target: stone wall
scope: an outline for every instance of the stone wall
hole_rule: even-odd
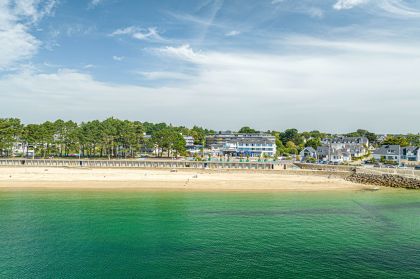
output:
[[[373,185],[391,187],[399,188],[416,189],[420,189],[420,180],[413,178],[409,178],[391,174],[381,174],[383,175],[375,174],[354,173],[346,178],[344,178],[348,181],[357,183]]]
[[[321,164],[317,164],[303,163],[295,162],[294,165],[295,165],[301,169],[314,170],[334,171],[353,171],[355,168],[355,166],[341,165],[332,165],[324,164],[326,165]]]

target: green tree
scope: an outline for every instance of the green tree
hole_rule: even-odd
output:
[[[321,144],[321,140],[318,138],[312,138],[310,139],[305,143],[305,147],[311,147],[315,149],[316,150],[319,146],[323,145]]]
[[[177,159],[178,155],[185,155],[186,151],[186,144],[185,140],[181,134],[177,133],[175,134],[173,134],[172,139],[173,143],[172,144],[172,148],[175,152],[175,156]]]
[[[296,144],[292,141],[288,141],[286,144],[286,150],[288,154],[296,154],[294,155],[298,154],[298,152]]]
[[[29,151],[29,147],[32,146],[36,156],[40,151],[44,150],[43,149],[44,143],[44,133],[41,125],[37,124],[29,124],[25,126],[24,127],[22,133],[22,140],[23,140],[26,147],[27,152]],[[28,156],[28,154],[25,155]]]
[[[385,140],[384,140],[382,144],[385,145],[399,145],[402,147],[408,146],[409,145],[409,141],[405,137],[401,136],[387,136]]]
[[[15,142],[17,142],[18,138],[21,134],[23,126],[22,125],[19,119],[13,118],[2,118],[4,119],[0,119],[0,156],[5,155],[5,156],[9,156],[11,154],[11,150]]]
[[[239,133],[249,134],[253,134],[258,133],[258,131],[254,129],[249,127],[250,126],[244,126],[246,127],[242,127],[238,132]]]
[[[407,137],[406,137],[409,142],[409,145],[414,146],[419,146],[420,148],[420,134],[408,134]]]
[[[296,145],[302,144],[304,141],[303,136],[300,135],[297,129],[291,128],[293,129],[288,129],[281,133],[280,134],[280,138],[284,146],[285,145],[287,144],[287,142],[291,141]]]
[[[369,142],[373,144],[377,142],[377,136],[376,134],[363,129],[359,129],[355,132],[351,132],[353,133],[346,134],[346,136],[353,137],[366,137],[369,141]]]

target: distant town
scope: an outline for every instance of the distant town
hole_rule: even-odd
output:
[[[420,163],[420,134],[393,135],[377,134],[362,129],[346,134],[334,134],[317,131],[300,132],[296,129],[287,129],[283,131],[259,131],[249,127],[243,127],[237,131],[216,131],[195,126],[190,128],[162,123],[157,124],[145,122],[122,120],[111,118],[101,121],[97,120],[79,123],[69,121],[57,120],[53,122],[48,121],[40,124],[24,124],[17,118],[2,118],[0,122],[0,153],[1,157],[34,158],[121,158],[128,159],[151,158],[167,158],[193,160],[244,161],[262,161],[287,160],[318,164],[334,164],[355,165],[368,164],[376,166],[401,167],[417,167]]]

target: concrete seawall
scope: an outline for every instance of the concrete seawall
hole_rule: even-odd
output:
[[[332,171],[352,171],[356,168],[355,166],[339,165],[328,165],[316,164],[304,163],[294,162],[296,163],[292,163],[301,169],[315,170]]]
[[[170,169],[175,168],[202,169],[206,168],[211,169],[244,169],[267,170],[272,170],[275,166],[273,162],[220,162],[192,161],[170,160],[88,160],[82,159],[80,160],[76,159],[72,160],[60,159],[0,159],[0,166],[32,167],[76,167],[99,168],[166,168]]]
[[[348,180],[347,181],[364,184],[382,186],[398,188],[416,189],[420,189],[420,180],[413,178],[409,178],[391,174],[372,174],[358,173],[354,173],[344,179]]]

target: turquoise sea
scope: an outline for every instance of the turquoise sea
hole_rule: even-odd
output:
[[[0,190],[0,278],[420,278],[420,191],[388,190],[373,192],[325,192],[234,193],[114,191],[36,191]]]

